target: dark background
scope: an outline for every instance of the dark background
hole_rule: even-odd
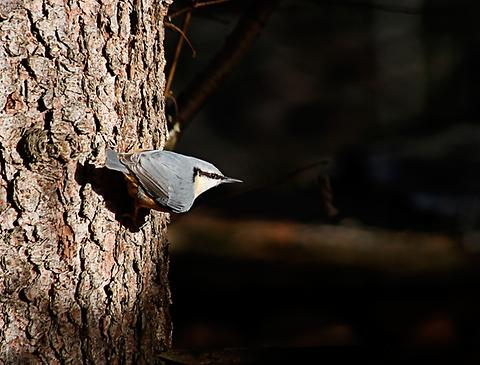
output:
[[[479,208],[480,158],[480,50],[479,5],[465,1],[414,0],[350,1],[282,1],[251,49],[187,129],[183,131],[175,150],[211,161],[227,175],[244,180],[244,184],[219,187],[201,196],[190,213],[174,217],[170,229],[172,309],[175,348],[276,347],[371,344],[400,345],[476,344],[480,342],[480,309],[478,255],[480,251]],[[195,10],[188,33],[198,56],[193,59],[187,46],[183,49],[172,89],[177,96],[197,72],[205,67],[248,7],[249,1],[232,1]],[[166,40],[168,64],[179,35],[169,30]],[[188,5],[186,1],[175,1],[173,11]],[[180,27],[182,17],[171,20]]]

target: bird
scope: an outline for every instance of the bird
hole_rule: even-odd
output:
[[[150,150],[132,153],[118,153],[111,149],[107,149],[105,165],[108,169],[122,172],[127,182],[129,195],[135,200],[135,217],[139,208],[144,208],[177,213],[184,213],[190,210],[196,198],[207,190],[224,183],[241,183],[242,180],[227,177],[217,168],[212,164],[203,160],[171,151],[159,150]]]

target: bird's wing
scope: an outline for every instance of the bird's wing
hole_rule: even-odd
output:
[[[147,151],[137,154],[130,155],[126,161],[122,161],[134,175],[147,194],[160,204],[169,208],[176,213],[184,212],[189,210],[194,200],[194,194],[192,186],[193,169],[185,168],[185,161],[182,161],[179,155],[175,153],[167,151]]]

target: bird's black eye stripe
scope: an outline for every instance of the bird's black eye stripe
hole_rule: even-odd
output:
[[[194,169],[193,167],[193,181],[194,181],[196,176],[204,176],[213,179],[219,180],[224,179],[224,176],[215,173],[211,173],[203,171],[200,169],[195,167]]]

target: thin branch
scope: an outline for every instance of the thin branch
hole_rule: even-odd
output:
[[[227,38],[223,46],[203,71],[197,75],[177,99],[179,106],[179,111],[178,120],[183,130],[195,116],[202,107],[206,101],[218,88],[218,87],[240,61],[260,32],[265,25],[270,16],[281,0],[255,0],[252,4],[241,17],[235,28]]]
[[[244,198],[249,195],[263,192],[282,185],[300,176],[306,172],[308,172],[314,169],[319,169],[319,176],[326,176],[326,172],[329,168],[331,161],[328,159],[324,159],[322,160],[316,161],[309,164],[288,172],[282,175],[267,183],[236,193],[230,195],[227,199],[240,199]],[[333,200],[333,194],[332,196],[332,202]]]
[[[322,196],[321,202],[320,202],[323,207],[324,212],[326,213],[327,217],[332,218],[338,216],[339,212],[335,206],[333,202],[334,198],[330,178],[327,174],[320,174],[318,178],[318,182],[320,186],[321,198]]]
[[[171,90],[171,87],[176,69],[180,55],[185,39],[186,39],[188,44],[192,45],[188,40],[188,39],[185,35],[187,31],[188,27],[190,23],[192,13],[190,10],[185,16],[183,23],[182,30],[178,33],[180,34],[176,49],[167,80],[165,90],[166,95],[170,94]],[[176,29],[180,30],[179,28],[175,26]],[[166,23],[172,25],[172,23]]]
[[[192,52],[192,57],[196,57],[196,51],[193,45],[184,31],[175,25],[175,24],[168,22],[166,24],[165,22],[165,27],[170,28],[176,31],[180,34],[183,39],[189,46]]]
[[[169,18],[173,19],[174,18],[186,12],[191,11],[195,9],[207,6],[219,4],[231,1],[232,0],[213,0],[209,1],[206,1],[193,4],[190,6],[179,10],[169,15]]]

